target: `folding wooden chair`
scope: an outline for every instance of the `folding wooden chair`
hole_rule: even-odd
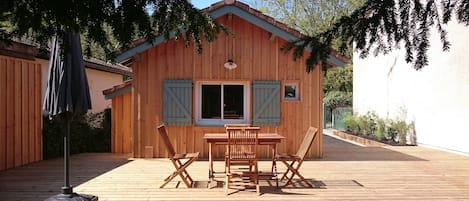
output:
[[[159,187],[162,188],[178,175],[179,175],[188,188],[191,188],[194,182],[186,170],[186,168],[196,160],[199,156],[199,152],[193,153],[176,153],[170,141],[167,133],[164,124],[157,127],[161,138],[169,154],[169,158],[173,164],[176,170],[164,180],[164,183]],[[186,162],[181,161],[186,159]]]
[[[258,148],[258,135],[260,128],[258,127],[227,127],[226,129],[228,136],[228,140],[226,160],[226,180],[225,193],[227,193],[233,178],[238,177],[242,179],[249,176],[249,181],[243,180],[240,185],[249,186],[255,186],[257,194],[260,195],[260,188],[258,182],[258,160],[257,156]],[[249,171],[237,171],[232,170],[232,166],[236,166],[245,165],[249,167]],[[252,166],[254,169],[253,171]]]
[[[276,154],[275,161],[281,161],[287,167],[287,171],[283,175],[280,180],[281,181],[287,178],[287,182],[284,186],[292,184],[292,180],[295,175],[299,177],[303,183],[304,182],[311,187],[314,187],[310,183],[306,182],[304,177],[299,173],[299,169],[301,166],[305,158],[307,153],[311,146],[316,136],[317,128],[310,127],[306,133],[300,146],[296,154]]]

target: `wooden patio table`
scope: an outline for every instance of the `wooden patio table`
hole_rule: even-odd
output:
[[[228,134],[226,133],[206,133],[203,138],[209,145],[209,177],[210,181],[213,181],[215,170],[214,172],[213,163],[213,153],[212,153],[214,144],[215,145],[221,145],[226,146],[228,143]],[[267,145],[271,147],[272,153],[272,168],[274,168],[274,159],[276,152],[276,145],[281,142],[281,140],[285,138],[285,137],[277,133],[259,133],[258,138],[258,144],[261,145]]]

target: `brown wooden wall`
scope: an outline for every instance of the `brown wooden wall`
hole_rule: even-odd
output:
[[[139,54],[141,59],[133,64],[133,86],[134,92],[132,97],[134,104],[132,119],[133,124],[133,151],[135,157],[143,157],[145,146],[154,146],[154,157],[166,157],[166,151],[156,134],[156,125],[163,122],[162,88],[163,80],[168,79],[189,79],[195,82],[213,80],[223,81],[234,80],[280,80],[282,85],[285,81],[299,81],[301,101],[281,101],[281,122],[279,127],[262,127],[262,132],[277,132],[287,138],[278,147],[279,152],[296,152],[306,130],[311,126],[319,128],[320,133],[308,157],[322,157],[322,127],[321,123],[322,109],[322,67],[316,67],[309,75],[305,70],[305,58],[293,62],[291,54],[284,54],[279,50],[286,41],[278,37],[271,37],[270,33],[234,15],[230,21],[230,16],[226,15],[216,19],[227,26],[234,32],[235,36],[233,37],[220,34],[218,39],[212,43],[204,44],[203,54],[197,54],[193,47],[185,48],[182,41],[168,41]],[[169,127],[168,131],[176,150],[183,152],[201,151],[203,157],[208,157],[208,146],[202,139],[205,132],[224,132],[224,127],[180,126],[178,127]],[[231,56],[239,67],[234,70],[227,70],[222,66]],[[268,155],[267,147],[262,149],[264,158]],[[223,153],[223,148],[218,148],[218,157]]]
[[[112,127],[111,145],[111,149],[112,153],[132,153],[131,146],[131,120],[130,122],[131,116],[131,92],[125,93],[115,97],[113,97],[112,102],[112,124],[111,122]]]
[[[41,97],[41,65],[36,62],[28,60],[18,59],[12,57],[0,56],[0,170],[2,170],[41,160],[42,158],[42,112]]]

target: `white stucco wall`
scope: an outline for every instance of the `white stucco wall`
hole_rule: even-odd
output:
[[[111,87],[123,83],[123,76],[119,74],[101,71],[93,69],[86,68],[86,72],[89,86],[90,90],[90,94],[92,103],[92,108],[89,112],[95,113],[100,112],[109,107],[111,107],[111,100],[105,100],[104,96],[102,93],[102,91]],[[42,98],[43,96],[42,103],[44,100],[44,94],[46,90],[46,86],[48,77],[48,60],[38,60],[42,66]]]
[[[354,89],[353,98],[355,111],[363,114],[370,110],[375,111],[382,117],[395,118],[401,108],[407,108],[407,121],[415,123],[416,134],[418,143],[469,154],[469,28],[453,22],[448,25],[448,37],[452,45],[449,52],[442,52],[439,37],[434,31],[430,39],[432,48],[428,51],[429,59],[429,65],[418,72],[404,61],[405,50],[396,50],[387,56],[371,57],[364,59],[360,59],[354,54]]]

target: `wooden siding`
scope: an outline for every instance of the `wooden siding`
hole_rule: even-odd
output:
[[[131,92],[125,93],[115,97],[113,97],[112,102],[112,122],[111,124],[112,128],[111,145],[111,149],[112,153],[132,153],[131,146],[131,123],[130,119],[131,115]]]
[[[156,133],[156,125],[163,122],[163,112],[162,91],[163,80],[191,80],[195,83],[199,81],[228,81],[237,80],[241,81],[268,80],[280,81],[282,88],[285,81],[297,81],[300,85],[301,101],[287,101],[281,100],[281,121],[279,126],[263,126],[261,132],[277,132],[287,138],[278,147],[279,152],[295,152],[299,145],[308,127],[313,126],[322,131],[321,121],[322,107],[322,67],[316,67],[309,75],[305,70],[305,58],[292,61],[292,54],[284,54],[279,50],[286,41],[278,37],[273,36],[268,32],[234,15],[224,15],[216,20],[226,25],[233,31],[234,36],[227,36],[221,33],[216,41],[203,44],[203,54],[197,54],[193,47],[186,48],[183,41],[172,40],[161,44],[139,54],[139,60],[133,63],[133,90],[134,112],[132,116],[133,128],[133,151],[135,157],[143,157],[145,146],[153,146],[154,157],[163,157],[167,154]],[[208,146],[202,139],[205,132],[224,132],[224,127],[204,127],[196,126],[168,126],[168,132],[177,151],[186,152],[200,151],[202,157],[206,158],[208,154]],[[307,157],[322,157],[322,136],[314,142],[313,148]],[[224,69],[223,65],[231,57],[238,66],[238,68],[231,70]],[[263,148],[261,156],[267,157],[269,152]],[[218,148],[218,157],[223,153],[223,148]]]
[[[42,139],[41,78],[41,65],[37,62],[10,57],[0,56],[0,170],[11,168],[37,161],[42,160]]]

